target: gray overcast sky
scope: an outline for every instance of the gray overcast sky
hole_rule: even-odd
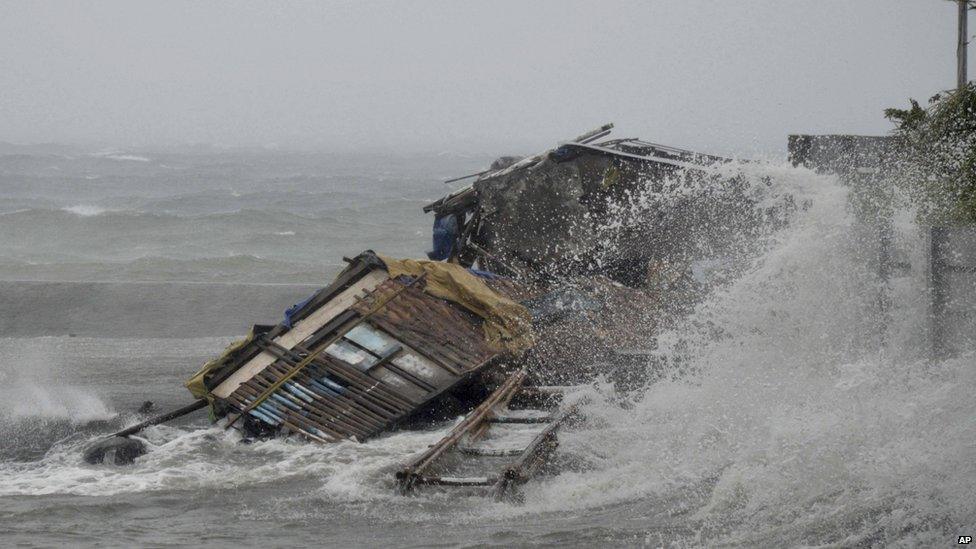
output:
[[[258,3],[222,2],[4,2],[0,6],[0,142],[95,142],[125,146],[193,143],[351,149],[368,145],[409,151],[517,151],[551,145],[607,121],[616,121],[619,134],[728,154],[783,151],[788,132],[881,133],[891,126],[881,117],[884,107],[903,105],[910,96],[922,99],[955,84],[955,5],[942,0],[566,1],[467,1]]]

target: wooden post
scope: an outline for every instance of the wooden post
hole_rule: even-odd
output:
[[[127,437],[138,432],[147,427],[163,423],[178,418],[205,407],[210,403],[204,399],[200,399],[191,404],[165,414],[150,419],[110,435],[114,437]]]
[[[957,0],[958,4],[958,29],[957,52],[957,88],[960,90],[965,87],[968,81],[967,72],[968,21],[968,11],[970,0]]]

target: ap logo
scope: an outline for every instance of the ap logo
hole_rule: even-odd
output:
[[[958,544],[969,544],[972,542],[973,538],[972,536],[959,536],[958,539]]]

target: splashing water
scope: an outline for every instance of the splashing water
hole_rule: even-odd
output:
[[[0,353],[4,361],[0,373],[0,436],[5,442],[0,448],[0,461],[34,459],[44,454],[54,441],[71,436],[88,426],[96,426],[118,415],[100,396],[87,387],[78,384],[82,377],[65,362],[71,353],[62,354],[54,338],[38,338],[33,340],[14,339],[0,340]]]
[[[913,263],[910,274],[890,281],[890,310],[878,308],[879,282],[857,220],[848,205],[848,189],[832,178],[789,167],[746,165],[719,168],[741,176],[759,209],[793,200],[786,220],[744,235],[735,276],[696,306],[692,314],[657,337],[659,364],[667,364],[666,378],[628,396],[615,393],[610,385],[598,383],[586,390],[585,423],[560,434],[560,457],[568,466],[556,476],[534,479],[526,489],[526,505],[517,506],[431,492],[407,499],[393,495],[392,473],[398,463],[438,439],[448,427],[418,432],[398,432],[363,445],[345,443],[326,447],[276,440],[242,446],[231,431],[158,426],[144,433],[152,451],[129,469],[80,465],[75,440],[54,446],[40,461],[0,464],[0,496],[82,495],[94,497],[160,493],[195,494],[194,512],[208,512],[207,523],[247,522],[242,538],[254,543],[286,539],[258,537],[265,527],[277,537],[285,520],[298,542],[353,539],[364,531],[389,532],[389,543],[526,543],[666,545],[940,545],[976,527],[976,398],[976,370],[972,354],[933,363],[921,347],[926,333],[924,253],[910,214],[896,217],[897,240]],[[625,219],[637,219],[647,205],[636,196]],[[190,536],[202,528],[194,521],[179,527]],[[432,523],[470,527],[433,532]]]
[[[54,338],[39,338],[28,344],[13,346],[3,345],[5,365],[0,371],[0,421],[17,421],[32,418],[43,420],[64,420],[74,423],[108,419],[116,414],[100,398],[89,390],[74,384],[81,378],[68,363],[70,357],[60,354]]]
[[[21,420],[27,418],[50,419],[61,419],[76,423],[83,423],[95,420],[106,420],[116,416],[115,412],[103,401],[99,397],[84,389],[72,386],[60,386],[52,387],[39,384],[22,384],[0,391],[0,400],[4,403],[0,411],[3,417],[13,420]]]
[[[743,275],[701,304],[685,323],[659,338],[659,353],[683,359],[682,374],[650,386],[626,409],[601,400],[586,408],[591,427],[564,437],[564,446],[591,458],[593,470],[561,475],[530,494],[530,507],[538,511],[577,510],[642,501],[670,502],[675,514],[686,514],[685,534],[690,542],[756,545],[794,545],[898,543],[906,545],[943,543],[976,525],[976,413],[974,356],[969,355],[933,364],[918,349],[928,319],[918,297],[924,295],[924,262],[916,260],[911,277],[892,284],[893,310],[888,313],[894,335],[879,349],[878,277],[864,262],[866,254],[848,205],[848,191],[834,179],[786,168],[773,170],[776,181],[807,205],[787,227],[775,233],[764,252]],[[914,230],[901,215],[901,232],[910,241]],[[667,543],[655,533],[645,543]]]

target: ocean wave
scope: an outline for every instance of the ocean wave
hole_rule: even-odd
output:
[[[82,217],[89,217],[99,215],[109,210],[97,206],[85,204],[79,204],[62,208],[63,211],[72,213]]]
[[[0,216],[14,215],[32,211],[32,208],[22,208],[18,209],[4,212],[0,212]]]
[[[142,226],[153,222],[163,225],[174,225],[205,222],[225,224],[238,224],[241,228],[258,226],[263,227],[279,227],[283,224],[296,225],[342,223],[344,220],[334,215],[320,215],[299,214],[282,210],[249,208],[189,214],[167,211],[153,211],[142,209],[117,209],[91,204],[78,204],[59,208],[25,208],[1,214],[9,224],[18,223],[33,224],[39,222],[56,223],[60,220],[81,222],[95,226],[104,225],[124,234],[127,220]]]
[[[81,260],[50,262],[31,261],[15,258],[8,258],[0,261],[0,280],[12,281],[63,282],[89,281],[96,282],[210,282],[256,284],[268,283],[283,284],[324,284],[345,264],[333,259],[340,256],[324,255],[312,259],[321,259],[320,263],[299,260],[269,259],[253,254],[233,254],[213,257],[179,258],[160,256],[144,256],[126,261],[85,261]]]
[[[118,161],[144,162],[150,162],[153,160],[145,156],[133,154],[115,150],[109,150],[90,154],[91,157],[102,158]]]

